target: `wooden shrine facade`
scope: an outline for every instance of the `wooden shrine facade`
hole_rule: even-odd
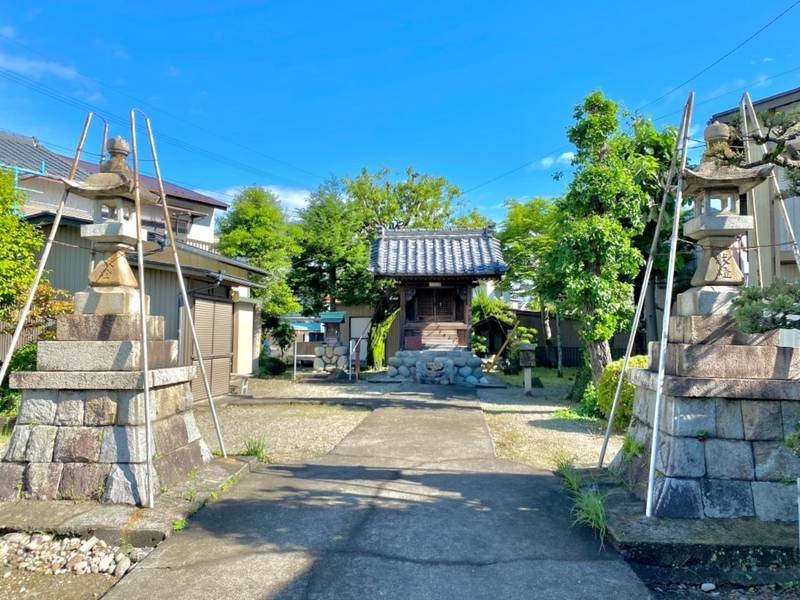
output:
[[[499,243],[493,236],[493,228],[480,229],[406,230],[382,230],[377,240],[373,242],[370,269],[375,277],[396,280],[398,288],[399,306],[400,350],[419,350],[436,349],[449,350],[470,348],[471,302],[473,291],[481,279],[498,279],[508,269],[501,256]]]

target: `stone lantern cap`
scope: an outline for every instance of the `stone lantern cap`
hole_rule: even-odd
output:
[[[694,196],[702,195],[706,190],[719,190],[724,189],[734,191],[738,194],[745,194],[762,182],[770,175],[774,167],[770,165],[765,165],[749,168],[743,168],[735,165],[720,163],[714,154],[719,151],[726,154],[731,152],[730,144],[731,132],[729,125],[715,121],[708,125],[704,131],[704,139],[706,143],[706,149],[701,159],[700,165],[694,169],[684,169],[684,194]]]
[[[134,201],[134,180],[133,175],[127,163],[127,157],[130,151],[129,142],[118,136],[109,140],[107,144],[109,159],[102,164],[99,172],[90,174],[83,182],[64,178],[63,181],[66,187],[82,196],[98,200],[112,198],[121,198]],[[145,203],[155,204],[159,202],[159,197],[146,188],[140,188],[140,199]]]

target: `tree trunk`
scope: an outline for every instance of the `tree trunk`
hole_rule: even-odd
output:
[[[646,339],[648,342],[653,341],[658,341],[659,337],[655,289],[656,291],[655,278],[653,280],[648,287],[645,299],[645,321]]]
[[[549,321],[549,312],[548,308],[543,304],[540,311],[542,325],[544,336],[545,342],[552,340],[552,333]]]
[[[587,341],[586,344],[589,355],[590,365],[592,373],[592,378],[595,383],[597,382],[604,369],[611,361],[611,349],[608,339],[601,341]]]
[[[337,277],[336,268],[329,270],[329,279],[330,301],[330,310],[335,312],[336,308],[336,293]]]
[[[560,321],[558,313],[556,313],[555,316],[556,345],[557,357],[557,376],[562,379],[564,375],[563,372],[562,347]]]

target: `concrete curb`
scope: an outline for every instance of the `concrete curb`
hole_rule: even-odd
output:
[[[112,545],[155,546],[171,535],[174,522],[188,517],[243,476],[249,473],[253,457],[217,458],[191,474],[188,479],[158,495],[153,510],[126,505],[103,504],[89,501],[46,501],[26,500],[0,503],[0,534],[18,531],[37,531],[62,536],[87,537],[93,535]]]

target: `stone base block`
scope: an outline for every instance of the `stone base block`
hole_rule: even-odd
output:
[[[25,467],[24,484],[24,493],[26,497],[37,500],[46,500],[57,498],[61,479],[64,467],[64,463],[30,463]]]
[[[9,463],[0,463],[0,501],[15,501],[19,499],[22,488],[22,482],[24,470],[24,466],[19,464]]]
[[[77,315],[61,315],[56,318],[56,338],[60,341],[124,341],[141,339],[141,320],[139,315],[119,314],[81,314]],[[148,340],[153,341],[164,340],[165,318],[160,316],[147,316],[147,326]]]
[[[142,341],[43,341],[38,343],[37,369],[41,371],[131,371],[140,370],[142,363]],[[178,342],[174,340],[148,342],[149,358],[149,368],[156,369],[174,367],[178,365]]]
[[[168,487],[186,479],[188,472],[192,469],[200,466],[206,462],[202,446],[202,440],[197,440],[189,444],[166,454],[157,457],[154,462],[162,486]]]
[[[142,371],[35,371],[23,372],[12,372],[9,377],[10,387],[16,389],[37,389],[56,390],[60,389],[77,390],[141,390],[145,386]],[[190,381],[194,378],[195,366],[186,366],[157,369],[150,370],[150,387],[157,387]]]
[[[73,463],[68,463],[64,465],[58,492],[58,499],[75,500],[93,499],[99,500],[104,496],[106,479],[113,465],[107,464]]]
[[[674,316],[670,318],[668,338],[669,343],[688,344],[754,345],[781,346],[791,346],[795,344],[780,343],[781,338],[779,330],[758,334],[746,334],[738,330],[732,317],[725,315],[713,315],[709,316]]]
[[[75,314],[82,315],[90,314],[95,315],[109,315],[140,314],[138,289],[129,287],[112,287],[103,287],[91,288],[75,293],[74,299],[75,309]],[[146,296],[145,312],[149,314],[149,296]]]
[[[800,379],[800,348],[784,348],[773,346],[715,345],[675,344],[669,343],[667,349],[665,374],[683,377],[713,378],[782,379],[790,381]],[[660,344],[652,341],[649,346],[649,359],[648,368],[652,371],[657,371]]]
[[[677,295],[677,314],[681,316],[702,315],[730,315],[732,311],[732,300],[738,295],[738,291],[725,286],[708,286],[699,288],[694,288]]]

